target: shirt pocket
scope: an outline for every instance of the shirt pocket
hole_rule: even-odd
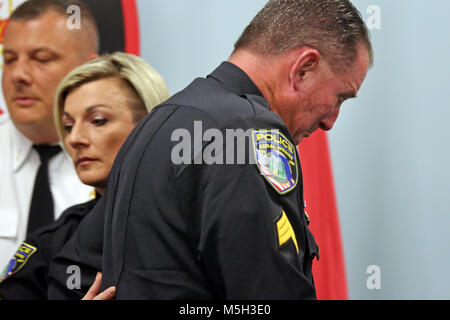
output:
[[[14,238],[17,236],[18,224],[18,219],[19,213],[17,209],[1,208],[0,211],[0,238]]]

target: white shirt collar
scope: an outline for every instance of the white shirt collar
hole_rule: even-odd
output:
[[[13,126],[12,143],[12,157],[13,169],[16,173],[30,155],[34,143],[22,134],[14,125],[11,120],[11,125]],[[65,154],[63,159],[62,157],[60,162],[59,160],[59,167],[65,158],[69,158],[67,160],[71,161],[71,158],[64,152]],[[61,141],[50,145],[58,145],[64,150]]]
[[[13,170],[16,172],[22,165],[25,161],[29,155],[33,145],[33,142],[24,136],[14,125],[11,120],[11,124],[13,128],[12,133],[13,131],[12,138],[12,156]]]

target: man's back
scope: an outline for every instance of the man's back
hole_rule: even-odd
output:
[[[249,164],[253,149],[244,150],[245,165],[236,163],[240,155],[234,154],[232,164],[225,164],[227,143],[223,141],[215,146],[222,147],[224,164],[206,164],[205,151],[213,145],[203,137],[209,129],[221,131],[225,138],[227,129],[239,129],[245,131],[252,129],[278,129],[284,137],[290,137],[281,119],[270,111],[256,87],[241,70],[229,63],[224,63],[207,79],[197,79],[185,90],[171,98],[142,122],[130,136],[116,159],[105,196],[105,236],[102,287],[117,285],[117,298],[134,299],[158,299],[315,298],[311,269],[312,260],[318,251],[313,238],[307,228],[301,205],[301,179],[295,147],[293,153],[298,171],[290,190],[283,196],[277,193],[254,164]],[[192,139],[187,142],[185,152],[192,151],[189,158],[193,162],[175,164],[173,151],[176,144],[172,134],[186,129]],[[298,235],[299,247],[289,238],[284,242],[278,242],[279,232],[275,223],[286,216]]]

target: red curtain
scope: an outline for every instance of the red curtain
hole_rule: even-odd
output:
[[[327,134],[321,130],[317,130],[313,135],[303,140],[298,147],[302,167],[304,188],[304,196],[306,203],[306,211],[310,217],[310,229],[314,235],[319,247],[319,253],[320,257],[319,261],[314,260],[313,267],[313,271],[317,292],[318,299],[327,300],[337,300],[348,299],[348,293],[345,268],[345,264],[335,194]]]

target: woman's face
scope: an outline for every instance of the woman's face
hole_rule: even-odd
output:
[[[71,91],[66,97],[62,122],[66,133],[64,144],[72,159],[77,173],[81,181],[88,185],[94,186],[99,193],[103,193],[107,183],[107,179],[117,153],[125,140],[136,124],[129,104],[136,100],[136,95],[124,81],[118,78],[109,77],[89,82]]]

